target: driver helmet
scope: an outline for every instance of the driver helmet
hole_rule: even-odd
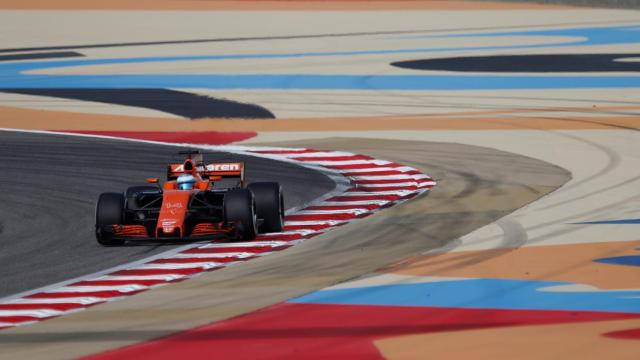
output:
[[[194,176],[190,174],[181,174],[177,179],[178,188],[181,190],[189,190],[193,189],[195,184],[196,180]]]

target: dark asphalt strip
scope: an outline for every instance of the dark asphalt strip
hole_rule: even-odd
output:
[[[70,51],[64,52],[56,52],[34,53],[25,53],[21,54],[1,55],[0,57],[0,61],[30,60],[47,59],[61,58],[84,57],[84,55],[76,52]]]
[[[168,161],[177,159],[174,155],[181,148],[115,140],[71,136],[0,131],[0,234],[0,297],[6,296],[84,275],[140,259],[169,250],[175,246],[150,244],[107,248],[98,245],[93,234],[95,202],[100,192],[123,191],[128,186],[143,184],[145,177],[163,177]],[[205,154],[205,160],[241,160],[246,162],[248,181],[277,180],[284,187],[287,208],[299,206],[332,190],[335,184],[323,174],[298,166],[259,158],[211,152]]]
[[[618,53],[616,54],[555,54],[480,56],[443,58],[404,61],[391,63],[392,66],[416,70],[433,70],[463,72],[521,73],[540,73],[569,72],[573,73],[596,72],[640,72],[640,64],[634,61],[640,57],[639,53]]]
[[[258,119],[272,119],[276,117],[268,110],[258,105],[238,102],[225,99],[219,99],[187,92],[168,89],[57,89],[46,89],[0,89],[1,92],[53,97],[76,100],[87,101],[146,108],[165,112],[185,117],[191,119],[208,118],[235,118]]]

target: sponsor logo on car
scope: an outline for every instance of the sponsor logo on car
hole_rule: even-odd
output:
[[[241,164],[239,163],[225,163],[223,164],[211,164],[207,165],[206,170],[209,171],[240,171],[241,169]]]
[[[167,202],[165,206],[166,209],[168,209],[171,215],[176,215],[178,212],[178,210],[183,208],[183,204],[178,202],[177,203],[173,203]]]
[[[163,232],[168,233],[172,232],[174,229],[177,221],[173,220],[168,219],[170,220],[163,220],[161,223],[162,229],[163,227]]]

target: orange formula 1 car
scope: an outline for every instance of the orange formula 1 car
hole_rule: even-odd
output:
[[[167,174],[167,180],[162,187],[157,178],[147,179],[151,185],[129,187],[124,193],[104,193],[99,196],[96,209],[96,238],[99,243],[106,246],[121,245],[128,240],[176,241],[181,240],[201,240],[224,236],[234,240],[253,240],[258,233],[282,232],[284,217],[283,196],[281,186],[276,182],[258,182],[245,185],[243,162],[205,164],[202,155],[199,151],[186,151],[178,154],[188,156],[182,164],[169,164]]]

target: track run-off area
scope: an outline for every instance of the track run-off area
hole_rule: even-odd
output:
[[[512,2],[462,1],[140,1],[82,2],[71,0],[52,4],[5,1],[0,8],[0,52],[0,128],[22,130],[0,132],[3,172],[0,191],[0,358],[240,358],[492,359],[597,358],[636,359],[640,335],[639,229],[640,223],[640,142],[639,11]],[[285,231],[247,243],[150,244],[102,249],[93,239],[93,214],[97,193],[122,190],[162,171],[173,153],[185,148],[200,148],[212,159],[233,157],[247,162],[249,180],[278,180],[283,184],[289,209]]]

